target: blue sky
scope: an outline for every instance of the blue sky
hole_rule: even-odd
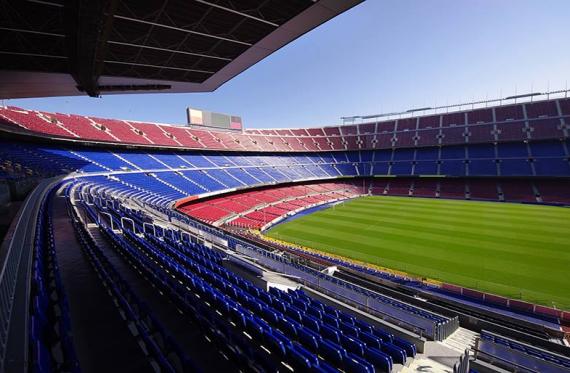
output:
[[[247,128],[299,127],[340,123],[340,116],[371,114],[485,98],[495,98],[512,94],[546,90],[563,89],[570,83],[570,56],[568,19],[570,0],[368,0],[363,3],[296,40],[224,85],[213,93],[187,94],[158,94],[107,96],[102,98],[74,97],[10,100],[6,104],[42,110],[74,113],[96,116],[170,123],[184,123],[186,106],[241,115]]]

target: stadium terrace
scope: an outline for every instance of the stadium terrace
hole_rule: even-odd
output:
[[[411,365],[436,341],[446,342],[460,335],[471,340],[480,361],[517,359],[524,356],[533,367],[568,367],[563,343],[550,347],[552,339],[563,339],[570,303],[561,282],[562,293],[541,288],[562,306],[551,309],[547,300],[507,279],[503,286],[519,286],[523,299],[499,287],[483,288],[460,279],[445,281],[435,273],[412,271],[412,263],[397,267],[381,254],[372,259],[320,246],[318,237],[299,241],[287,235],[288,224],[325,212],[347,212],[349,200],[357,201],[364,196],[401,197],[402,208],[421,211],[420,201],[466,201],[457,210],[471,212],[475,200],[496,202],[488,207],[503,207],[500,202],[526,203],[532,213],[551,204],[543,214],[551,230],[567,211],[559,207],[570,203],[569,160],[570,99],[559,98],[465,111],[343,126],[302,129],[226,131],[34,111],[15,107],[0,108],[1,127],[5,134],[1,149],[3,177],[20,189],[34,180],[40,183],[28,198],[22,217],[34,223],[7,233],[27,240],[12,240],[17,247],[7,254],[8,265],[16,253],[27,256],[14,264],[15,273],[24,262],[31,265],[28,325],[29,359],[37,369],[49,370],[56,366],[78,370],[84,353],[75,341],[74,320],[79,319],[83,289],[106,305],[99,314],[122,331],[121,340],[136,358],[176,371],[200,369],[207,359],[217,360],[221,370],[238,363],[243,369],[278,370],[280,365],[292,370],[388,371]],[[75,286],[68,267],[80,259],[89,279],[84,289]],[[186,348],[189,338],[204,338],[213,348]],[[59,252],[66,244],[77,248],[69,259]],[[97,332],[88,328],[77,333],[86,337]],[[130,336],[126,326],[130,324],[136,337]],[[137,339],[147,347],[138,351]]]
[[[439,371],[454,372],[570,372],[570,208],[570,91],[564,90],[440,108],[421,108],[398,113],[344,117],[345,124],[306,128],[256,129],[156,123],[0,106],[0,225],[3,241],[0,251],[0,372],[331,372],[352,373]],[[210,91],[313,28],[357,5],[361,1],[172,1],[168,2],[31,0],[5,7],[13,12],[0,15],[0,30],[8,35],[0,55],[0,98],[115,93]]]

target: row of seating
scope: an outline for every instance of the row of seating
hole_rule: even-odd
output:
[[[426,149],[407,152],[403,150],[367,152],[332,153],[271,156],[230,157],[219,154],[211,154],[120,152],[113,153],[102,150],[65,150],[21,144],[4,144],[1,159],[14,168],[30,170],[31,174],[49,176],[68,172],[79,168],[83,173],[121,171],[108,177],[106,182],[124,184],[129,191],[147,192],[162,200],[165,206],[170,202],[189,196],[256,185],[271,184],[327,177],[349,176],[394,175],[490,176],[570,176],[570,163],[560,155],[567,148],[559,143],[547,142],[533,149],[549,149],[551,153],[541,150],[543,155],[559,154],[558,158],[540,157],[529,160],[522,158],[507,158],[499,160],[478,158],[466,160],[452,159],[417,161],[401,160],[407,158],[429,157]],[[521,200],[532,201],[533,195],[545,194],[544,202],[556,202],[548,198],[549,193],[556,185],[545,184],[543,188],[546,192],[524,193],[529,198],[518,195],[517,188],[505,182],[504,190],[487,193],[488,188],[482,187],[483,193],[478,193],[476,182],[469,190],[469,198],[497,199],[503,192],[505,200]],[[465,184],[448,181],[440,188],[439,195],[443,197],[466,198]],[[414,195],[433,195],[431,185],[423,189],[414,187]],[[456,149],[449,153],[442,148],[436,150],[433,156],[457,156]],[[485,157],[500,150],[482,151],[489,146],[480,145],[477,157]],[[387,191],[391,194],[409,194],[409,185],[398,192],[393,186]],[[187,165],[190,169],[173,169],[176,160]],[[511,155],[519,154],[518,145],[512,149]],[[153,172],[143,167],[160,167],[164,167]],[[458,153],[473,153],[471,148],[463,149]],[[99,175],[92,180],[104,180]],[[392,161],[376,161],[380,159],[392,159]]]
[[[527,160],[554,159],[567,159],[570,155],[570,141],[542,141],[529,143],[519,142],[460,146],[424,147],[413,149],[403,149],[343,152],[297,153],[268,155],[241,153],[231,155],[213,152],[119,151],[96,150],[78,147],[65,150],[55,147],[2,142],[2,158],[16,163],[31,157],[30,161],[46,167],[42,162],[49,160],[53,161],[53,171],[73,171],[90,172],[177,169],[182,170],[200,169],[206,171],[224,169],[242,169],[255,168],[283,170],[287,173],[294,165],[295,177],[333,176],[338,173],[325,166],[332,165],[379,163],[454,161],[480,160],[503,161],[514,159]],[[317,164],[322,171],[316,175],[311,172]],[[218,179],[223,182],[229,176],[224,173]],[[301,165],[309,168],[301,169]]]
[[[121,275],[113,266],[109,260],[90,235],[80,223],[78,217],[73,215],[73,223],[77,238],[83,250],[100,278],[110,292],[126,323],[134,326],[137,331],[133,337],[139,336],[143,341],[147,358],[166,372],[196,372],[195,365],[159,321],[143,300],[139,299]],[[107,235],[113,234],[107,230],[101,230]]]
[[[163,290],[166,294],[173,295],[178,306],[198,317],[202,323],[210,332],[209,337],[220,344],[218,348],[239,367],[244,365],[255,370],[275,370],[281,364],[295,371],[313,363],[313,371],[330,371],[330,366],[323,362],[308,360],[313,356],[300,345],[288,343],[286,338],[277,330],[258,331],[260,320],[255,318],[238,303],[231,300],[199,276],[203,273],[193,273],[171,260],[159,250],[156,246],[128,231],[124,231],[125,238],[117,234],[111,238],[121,243],[115,247],[129,257],[132,262],[137,263],[138,268],[145,268],[150,278],[156,279],[157,286],[163,286],[168,283],[167,287]],[[244,286],[243,280],[234,275],[237,285]],[[255,343],[251,342],[256,337]]]
[[[223,220],[228,224],[236,226],[258,228],[279,217],[287,214],[292,211],[314,204],[319,204],[338,199],[343,199],[363,193],[362,183],[356,181],[348,182],[340,180],[331,182],[316,182],[293,185],[269,187],[253,190],[249,189],[228,194],[190,201],[177,207],[181,212],[211,224]]]
[[[227,240],[233,242],[231,237],[227,237],[221,232],[206,225],[200,224],[173,210],[158,207],[158,209],[164,214],[170,217],[171,219],[179,221],[196,228],[209,235],[216,235],[220,237],[220,239]],[[106,196],[110,196],[114,194],[113,186],[109,185],[102,187],[90,186],[86,184],[85,188],[90,191],[85,195],[91,195],[97,193],[101,193]],[[399,315],[400,313],[407,314],[406,307],[402,308],[397,307]],[[434,327],[430,326],[430,328],[440,329],[446,329],[447,326],[438,327],[436,323]],[[448,324],[448,320],[440,320],[446,325]],[[345,288],[345,293],[350,291]],[[431,326],[431,321],[427,323]],[[412,322],[417,319],[413,318]],[[392,309],[392,305],[388,308]],[[429,332],[434,334],[435,332]],[[343,282],[342,286],[344,286]]]
[[[568,118],[565,124],[563,118],[522,121],[511,121],[500,123],[477,124],[443,127],[436,126],[425,129],[420,128],[416,129],[414,120],[414,128],[399,130],[400,126],[394,122],[388,128],[376,133],[337,137],[296,137],[297,141],[304,141],[306,150],[315,151],[372,149],[383,149],[396,147],[403,148],[422,146],[441,146],[459,144],[472,144],[494,142],[523,141],[536,141],[546,139],[562,139],[567,138]],[[262,134],[278,130],[261,130]],[[273,138],[282,140],[284,138],[274,135]]]
[[[321,310],[310,317],[303,312],[301,303],[288,299],[278,301],[275,296],[265,292],[226,270],[212,259],[201,257],[195,250],[196,246],[170,239],[171,234],[167,234],[161,239],[148,235],[143,239],[133,232],[127,230],[122,233],[148,257],[164,266],[172,274],[184,276],[183,282],[187,282],[187,276],[197,276],[208,283],[231,300],[244,309],[241,314],[254,316],[255,324],[262,326],[255,332],[259,340],[272,339],[266,335],[269,329],[271,335],[282,335],[293,342],[292,346],[298,346],[314,353],[324,351],[331,347],[342,346],[350,352],[337,349],[337,356],[344,357],[338,364],[350,364],[368,368],[360,371],[369,371],[373,366],[362,361],[369,353],[376,357],[372,359],[386,358],[386,352],[382,353],[379,348],[390,350],[392,354],[402,362],[408,354],[412,356],[416,353],[413,345],[398,339],[396,343],[407,346],[408,351],[388,341],[383,346],[381,340],[371,337],[367,345],[360,343],[353,338],[346,339],[334,324],[343,325],[347,323],[354,325],[355,319],[343,315],[343,321],[337,318],[342,314],[331,310],[337,316],[328,315],[326,324],[319,316],[324,317],[325,305],[318,303],[313,304]],[[309,363],[305,368],[324,365],[318,357],[305,354]],[[279,355],[285,352],[286,357],[291,344],[282,341],[276,345],[283,346]],[[322,328],[332,333],[327,339],[318,333]],[[292,328],[286,330],[282,320],[287,320]],[[369,332],[376,330],[366,324],[360,323]],[[327,347],[320,347],[319,340]],[[375,347],[378,351],[367,352]],[[137,229],[142,229],[138,220]],[[124,214],[128,211],[120,211],[119,214]],[[338,338],[329,341],[334,335]],[[223,313],[224,306],[219,311]],[[232,308],[228,302],[227,307]],[[310,302],[304,297],[305,302]]]
[[[275,241],[268,241],[263,239],[258,235],[249,231],[234,231],[234,233],[245,238],[249,241],[258,242],[275,250],[287,252],[308,260],[318,263],[327,267],[334,266],[340,266],[354,270],[368,276],[372,276],[377,277],[383,280],[399,284],[405,287],[420,289],[432,293],[442,294],[449,298],[459,302],[467,302],[471,306],[479,304],[487,308],[492,307],[495,312],[503,313],[510,318],[515,314],[522,319],[527,319],[534,323],[538,323],[552,329],[557,330],[560,328],[560,318],[552,316],[543,315],[517,309],[506,306],[506,302],[503,307],[497,303],[490,301],[500,297],[489,298],[488,300],[478,300],[470,297],[458,295],[456,292],[451,293],[443,288],[432,284],[426,283],[410,277],[403,273],[391,272],[384,270],[378,270],[373,268],[368,265],[328,254],[323,252],[302,250],[294,246],[288,245]],[[519,325],[520,330],[524,330],[528,334],[535,335],[541,338],[549,338],[545,331],[540,329],[522,328]],[[508,327],[513,327],[507,322],[503,324]],[[501,322],[497,320],[494,322]]]
[[[570,155],[570,141],[558,141],[546,140],[532,143],[517,142],[493,144],[482,144],[462,146],[424,147],[413,149],[398,148],[391,150],[340,152],[277,154],[267,156],[232,156],[214,153],[200,152],[182,153],[131,151],[117,151],[113,152],[89,150],[80,148],[68,151],[45,147],[36,149],[40,156],[45,152],[76,160],[76,164],[69,164],[68,169],[90,170],[82,168],[86,160],[92,164],[96,162],[102,166],[94,171],[112,170],[119,171],[123,170],[192,169],[206,170],[256,167],[265,169],[269,167],[281,170],[287,170],[286,166],[343,165],[343,164],[399,162],[411,161],[420,162],[481,160],[504,161],[512,159],[528,160],[551,159],[567,159]],[[331,169],[325,168],[325,173]],[[224,174],[223,180],[228,177]]]
[[[275,136],[318,137],[325,136],[329,137],[374,134],[392,132],[396,129],[402,131],[406,130],[425,129],[444,127],[455,127],[490,123],[553,118],[570,115],[570,100],[566,99],[550,100],[511,105],[468,110],[460,112],[430,115],[394,120],[390,120],[354,125],[347,125],[339,127],[332,127],[297,129],[253,129],[247,130],[248,133],[257,134],[263,134]]]
[[[480,340],[477,346],[478,350],[488,355],[496,357],[504,361],[513,363],[518,369],[529,369],[533,371],[547,372],[567,372],[570,368],[570,358],[567,356],[563,356],[544,349],[487,331],[483,330],[480,336]]]
[[[219,352],[222,358],[230,360],[236,369],[261,371],[261,365],[255,359],[251,352],[260,347],[251,345],[251,338],[246,337],[242,330],[235,327],[227,318],[223,318],[212,310],[212,299],[205,300],[206,294],[203,286],[197,288],[183,282],[178,273],[174,272],[172,266],[164,267],[152,258],[144,254],[136,244],[142,241],[133,241],[134,235],[119,234],[109,227],[101,224],[99,228],[113,248],[121,256],[139,273],[156,288],[158,292],[171,300],[179,312],[200,328],[197,337],[202,343],[202,339],[214,343],[213,350]],[[97,210],[85,205],[86,210],[92,221],[97,221]],[[114,227],[120,226],[117,216],[113,215]],[[142,229],[139,219],[135,218],[137,222],[137,233]],[[218,260],[220,259],[210,255],[209,260]],[[165,330],[168,335],[172,331]],[[187,275],[185,280],[190,279]]]
[[[311,198],[296,194],[296,187],[280,186],[265,188],[260,191],[246,191],[220,195],[204,200],[194,200],[177,207],[183,213],[211,224],[228,218],[226,223],[237,227],[259,229],[268,223],[286,215],[292,211],[302,209],[315,204],[367,194],[377,195],[410,196],[438,198],[449,198],[531,203],[570,204],[570,185],[564,180],[537,179],[533,180],[523,179],[448,179],[423,177],[423,178],[380,178],[357,180],[350,183],[337,181],[340,186],[337,192],[315,195],[313,190]],[[260,193],[270,196],[260,200]],[[314,187],[322,184],[302,184]],[[282,190],[288,191],[285,198]]]
[[[350,301],[379,313],[385,319],[418,334],[437,340],[442,340],[457,328],[457,320],[440,315],[384,295],[371,291],[310,267],[300,264],[292,263],[282,256],[258,247],[252,247],[250,243],[234,238],[230,238],[231,246],[239,247],[238,251],[254,258],[264,265],[272,269],[277,270],[288,275],[303,278],[306,284],[313,285],[320,289]]]
[[[80,368],[73,343],[68,302],[62,282],[56,256],[51,213],[52,198],[50,194],[42,203],[37,216],[32,267],[29,323],[29,337],[31,369],[35,372],[52,372],[56,371],[79,372]]]
[[[382,179],[376,178],[371,180],[370,191],[372,195],[380,195],[449,198],[514,202],[560,204],[570,204],[570,184],[568,180],[504,178],[499,179],[493,178],[472,179],[468,178],[455,178],[451,179],[441,178],[406,178]]]
[[[94,118],[72,115],[31,111],[15,107],[0,107],[0,119],[4,125],[16,126],[38,134],[94,141],[206,149],[241,151],[313,151],[346,150],[421,146],[502,141],[517,141],[568,138],[570,98],[540,102],[496,107],[448,114],[443,114],[348,126],[300,129],[229,131],[216,131],[169,125],[121,120]]]
[[[261,229],[266,225],[279,219],[287,216],[293,212],[302,210],[319,205],[330,203],[337,201],[355,197],[361,194],[362,190],[357,190],[360,188],[353,188],[356,190],[352,190],[347,189],[307,196],[298,197],[293,200],[289,200],[286,202],[281,202],[252,211],[237,218],[228,220],[226,224],[230,226],[234,226],[244,228]]]
[[[406,353],[410,356],[415,356],[416,351],[414,345],[381,330],[373,328],[351,316],[339,311],[316,300],[309,298],[301,291],[295,291],[286,293],[274,288],[269,289],[271,293],[281,298],[285,304],[294,304],[294,307],[285,308],[274,300],[276,299],[271,300],[271,296],[252,288],[252,284],[246,281],[242,281],[239,286],[262,298],[266,302],[265,306],[274,305],[287,314],[287,316],[280,315],[266,308],[264,309],[265,317],[269,317],[273,321],[279,321],[286,324],[288,328],[297,328],[301,334],[303,331],[302,326],[294,322],[306,323],[309,318],[301,315],[300,310],[308,313],[316,318],[317,322],[310,323],[309,327],[318,332],[317,323],[326,331],[333,333],[329,337],[333,339],[336,343],[340,343],[340,339],[339,334],[326,325],[318,322],[318,320],[323,320],[331,323],[333,327],[337,328],[341,327],[348,328],[347,324],[352,326],[357,325],[370,333],[382,336],[386,341],[393,342],[408,352],[406,352],[396,349],[388,344],[386,348],[391,349],[395,355],[397,362],[402,363],[406,361]],[[226,278],[228,272],[218,265],[221,263],[192,256],[199,263],[209,268],[212,263],[218,264],[217,270],[221,272]],[[168,239],[168,234],[164,238],[170,245],[175,246],[187,253],[189,252],[185,247],[178,242]],[[154,237],[146,237],[159,245],[165,245]],[[262,303],[258,302],[256,307],[264,307]],[[210,269],[217,271],[214,264]],[[269,311],[272,315],[267,315]],[[348,333],[355,330],[351,329]],[[289,316],[294,319],[288,319]]]

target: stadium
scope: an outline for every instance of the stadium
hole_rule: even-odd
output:
[[[563,89],[344,118],[345,123],[297,128],[247,128],[238,116],[187,108],[187,125],[44,111],[10,104],[0,106],[0,196],[2,216],[0,370],[4,372],[480,372],[570,372],[570,123],[570,90]],[[362,4],[360,0],[280,1],[28,1],[2,5],[0,20],[0,96],[4,99],[56,96],[210,92],[313,29]]]

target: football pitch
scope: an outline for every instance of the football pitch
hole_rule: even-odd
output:
[[[278,225],[265,234],[274,238],[416,275],[523,300],[569,310],[570,306],[570,208],[502,203],[378,196],[371,196],[355,199]]]

